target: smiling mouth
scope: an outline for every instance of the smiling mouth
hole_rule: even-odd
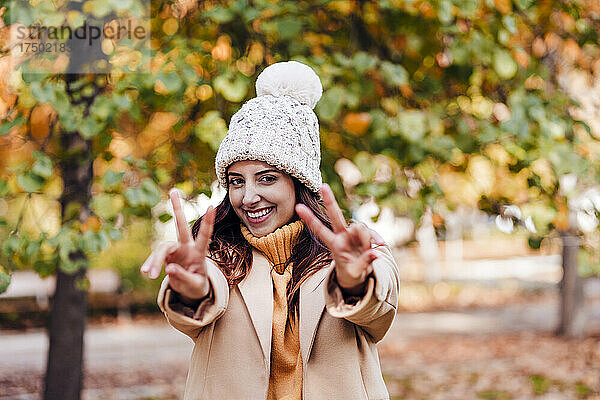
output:
[[[246,211],[245,212],[248,218],[249,222],[254,223],[260,223],[264,221],[270,216],[272,212],[275,207],[270,207],[268,208],[262,209],[256,212],[252,212]]]

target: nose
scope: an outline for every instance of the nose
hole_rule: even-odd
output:
[[[246,206],[251,206],[254,204],[258,203],[260,201],[260,197],[254,185],[248,184],[245,187],[244,195],[242,201],[243,205]]]

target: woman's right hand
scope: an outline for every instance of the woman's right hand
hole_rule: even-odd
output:
[[[177,190],[172,189],[169,193],[175,216],[178,238],[178,242],[164,242],[159,245],[144,262],[140,269],[143,274],[147,274],[152,279],[156,279],[160,274],[163,265],[166,264],[165,271],[169,278],[169,286],[180,295],[181,300],[185,303],[191,304],[209,295],[210,286],[206,274],[206,257],[208,253],[208,248],[212,234],[215,215],[214,209],[211,205],[203,217],[196,240],[193,240],[190,229],[186,221]]]

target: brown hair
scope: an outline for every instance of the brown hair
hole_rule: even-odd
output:
[[[240,220],[232,206],[227,193],[223,200],[215,209],[216,213],[212,241],[209,247],[209,256],[218,266],[231,286],[236,285],[246,277],[252,266],[252,247],[243,237],[240,230]],[[299,290],[302,283],[315,272],[327,265],[332,261],[329,250],[313,232],[305,226],[292,251],[291,257],[287,260],[286,265],[293,264],[291,279],[287,287],[287,294],[288,310],[291,317],[295,318],[299,304]],[[331,230],[331,224],[325,211],[322,199],[294,177],[292,177],[295,189],[296,204],[301,203],[305,204],[324,225]],[[194,223],[192,227],[193,239],[197,236],[202,218],[200,217]],[[290,222],[300,219],[295,213]]]

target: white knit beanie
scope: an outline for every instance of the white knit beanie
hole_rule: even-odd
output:
[[[264,69],[257,79],[256,86],[257,97],[246,102],[239,111],[232,116],[227,134],[219,147],[215,161],[215,168],[220,184],[227,189],[226,170],[234,162],[245,160],[255,160],[262,161],[295,177],[313,192],[318,192],[322,182],[320,170],[320,140],[318,120],[313,108],[322,96],[322,85],[316,73],[307,65],[294,61],[276,63]]]

